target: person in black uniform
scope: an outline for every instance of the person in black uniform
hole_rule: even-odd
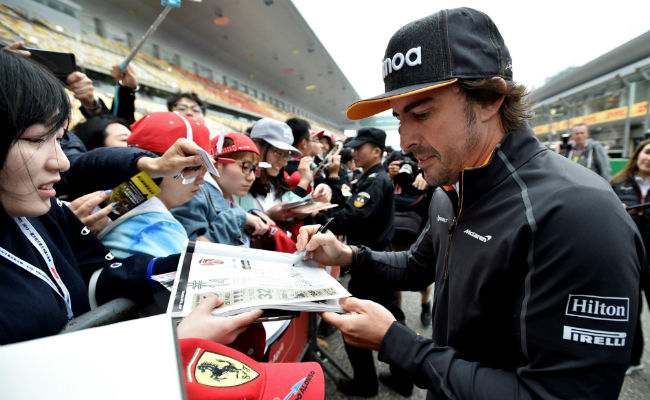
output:
[[[386,133],[382,130],[375,128],[364,128],[359,130],[357,136],[346,143],[346,147],[354,148],[354,160],[357,166],[363,168],[364,173],[352,187],[352,193],[342,208],[319,214],[315,217],[317,223],[322,223],[330,217],[334,217],[328,228],[337,235],[346,235],[348,245],[367,245],[370,249],[379,251],[390,250],[390,241],[394,232],[394,185],[381,164],[381,160],[385,145]],[[339,382],[339,390],[348,395],[367,397],[376,396],[378,388],[378,382],[371,350],[353,346],[344,344],[354,372],[354,379],[343,378]],[[359,298],[369,299],[383,305],[395,316],[396,320],[404,323],[405,317],[399,306],[397,291],[385,283],[374,282],[365,278],[362,271],[353,271],[348,288],[351,294]],[[379,376],[382,381],[396,379],[407,384],[400,386],[400,393],[409,396],[412,391],[412,384],[404,373],[391,367],[391,374]]]

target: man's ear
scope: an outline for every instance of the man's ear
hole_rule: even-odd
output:
[[[481,122],[486,122],[495,117],[499,118],[499,112],[500,108],[503,103],[505,96],[501,96],[493,102],[484,104],[478,103],[476,105],[476,110],[477,116]],[[500,77],[494,77],[490,79],[497,83],[499,87],[501,92],[505,93],[507,89],[507,85],[504,79]]]
[[[384,150],[382,148],[375,146],[373,149],[373,150],[378,158],[381,159],[383,155]]]

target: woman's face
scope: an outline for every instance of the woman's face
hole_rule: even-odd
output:
[[[636,165],[638,169],[638,175],[646,176],[650,176],[650,144],[647,144],[639,153],[637,158]]]
[[[278,175],[282,169],[287,165],[288,161],[291,157],[291,153],[286,150],[281,150],[274,147],[270,145],[267,145],[267,150],[265,155],[266,159],[264,160],[272,166],[266,169],[267,175],[274,177]]]
[[[104,145],[107,147],[127,147],[127,140],[131,132],[127,127],[119,123],[111,123],[106,126],[105,130],[105,134]]]
[[[170,209],[184,204],[191,200],[194,195],[198,193],[200,185],[204,183],[204,176],[199,174],[193,182],[185,184],[183,184],[183,178],[179,177],[180,178],[167,177],[163,179],[160,185],[161,191],[158,196],[163,203]]]
[[[22,136],[10,146],[4,166],[0,171],[0,203],[8,215],[15,217],[24,216],[34,217],[43,215],[49,211],[51,198],[56,196],[56,192],[52,186],[60,180],[60,173],[68,169],[70,164],[60,146],[60,141],[64,134],[64,129],[60,128],[53,134],[48,134],[48,127],[42,124],[34,124],[25,130]]]
[[[256,158],[253,153],[247,152],[237,160],[237,163],[231,164],[223,164],[217,163],[217,167],[221,176],[216,180],[223,192],[225,198],[230,198],[234,195],[242,197],[246,195],[255,180],[255,171],[257,164]]]

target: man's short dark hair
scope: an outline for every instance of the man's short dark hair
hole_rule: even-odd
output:
[[[572,127],[574,128],[582,126],[587,130],[587,133],[590,133],[589,128],[587,124],[583,122],[581,122],[576,124]]]
[[[297,118],[291,118],[286,120],[286,124],[291,128],[293,135],[294,139],[293,144],[294,147],[303,140],[310,141],[310,130],[311,128],[309,122],[303,119]]]
[[[521,128],[530,117],[528,111],[528,107],[524,100],[527,93],[525,86],[516,83],[512,81],[506,80],[506,86],[505,91],[497,79],[482,79],[480,80],[459,80],[459,84],[469,101],[484,104],[488,104],[492,103],[502,96],[506,96],[499,111],[502,124],[506,132]]]
[[[191,92],[183,92],[172,95],[167,98],[167,106],[169,111],[171,111],[175,104],[182,98],[186,98],[193,101],[197,103],[201,109],[202,114],[205,115],[207,108],[207,104],[202,101],[195,93]]]
[[[352,149],[348,148],[342,148],[340,152],[341,160],[339,161],[343,164],[344,164],[352,160],[353,158],[353,154]]]

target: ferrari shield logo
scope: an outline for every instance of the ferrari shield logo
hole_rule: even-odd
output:
[[[370,195],[366,192],[362,192],[358,193],[353,203],[356,208],[360,208],[364,206],[369,200],[370,199]]]
[[[205,351],[198,360],[194,369],[194,375],[196,382],[207,386],[218,387],[230,387],[242,385],[254,380],[260,375],[249,366],[236,359],[217,353]]]

